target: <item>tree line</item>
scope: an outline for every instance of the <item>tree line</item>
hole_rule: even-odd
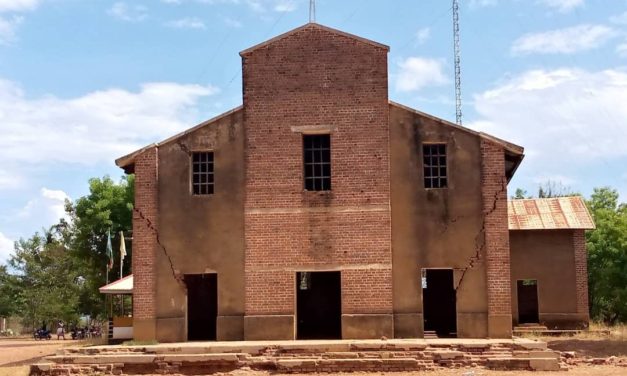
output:
[[[126,234],[131,234],[134,193],[134,176],[129,174],[117,182],[108,177],[89,179],[89,194],[73,202],[66,202],[66,210],[69,220],[64,220],[25,239],[21,239],[15,243],[14,252],[6,265],[0,265],[0,317],[15,316],[21,317],[26,327],[35,328],[44,321],[61,320],[74,323],[81,317],[89,317],[96,320],[103,320],[107,317],[104,297],[97,290],[106,283],[108,258],[107,251],[107,233],[113,234],[114,264],[110,271],[109,281],[119,279],[119,238],[114,237],[122,231]],[[591,318],[611,324],[627,321],[627,204],[619,202],[619,194],[614,188],[596,188],[586,203],[595,221],[596,229],[586,232],[588,255],[589,285]],[[550,183],[539,189],[538,197],[552,197],[578,194]],[[126,246],[128,255],[124,267],[124,275],[131,274],[131,262],[132,248],[129,241]],[[526,192],[519,189],[512,198],[531,198]]]
[[[65,208],[68,219],[60,219],[58,223],[34,234],[29,238],[15,241],[14,251],[6,265],[0,266],[0,317],[16,316],[21,318],[26,328],[36,328],[44,322],[48,323],[59,320],[69,323],[76,323],[81,317],[88,317],[94,320],[104,320],[106,315],[104,298],[97,289],[106,284],[109,272],[109,282],[119,278],[119,233],[131,234],[134,193],[134,175],[129,175],[116,182],[107,176],[89,180],[89,194],[73,202],[66,201]],[[113,267],[108,271],[107,237],[109,232],[113,238],[114,248]],[[124,264],[124,276],[131,272],[132,245],[127,241],[127,257]]]

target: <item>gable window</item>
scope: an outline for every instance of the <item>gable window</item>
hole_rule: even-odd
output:
[[[209,195],[214,193],[214,157],[213,152],[192,152],[192,191],[193,195]]]
[[[326,191],[331,190],[331,165],[330,134],[322,135],[303,135],[304,180],[304,189],[310,191]]]
[[[446,145],[441,143],[437,144],[423,144],[424,177],[424,182],[425,188],[446,188],[448,183],[447,172]]]

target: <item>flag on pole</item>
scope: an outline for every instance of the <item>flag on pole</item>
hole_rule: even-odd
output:
[[[124,236],[123,231],[120,231],[120,253],[121,263],[122,263],[127,254],[125,244]]]
[[[110,230],[108,230],[106,252],[107,252],[108,260],[107,271],[112,269],[113,267],[113,254],[112,245],[111,241]]]
[[[123,231],[120,231],[120,278],[124,277],[123,276],[123,261],[127,254],[126,252],[125,241]]]

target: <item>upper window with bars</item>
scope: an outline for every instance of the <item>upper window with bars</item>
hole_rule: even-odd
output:
[[[214,193],[214,156],[213,152],[192,152],[192,195],[210,195]]]
[[[322,135],[303,135],[304,180],[304,184],[305,190],[312,191],[326,191],[331,190],[331,160],[330,137],[329,133]]]
[[[423,144],[424,177],[424,182],[425,188],[447,188],[448,184],[447,169],[446,144],[440,143],[438,144]]]

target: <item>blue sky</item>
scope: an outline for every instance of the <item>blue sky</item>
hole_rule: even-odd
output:
[[[53,224],[63,213],[63,199],[75,199],[87,193],[87,179],[108,174],[116,178],[122,175],[112,160],[151,142],[157,141],[242,103],[239,51],[308,22],[308,0],[0,0],[0,263],[10,253],[13,241]],[[627,0],[461,0],[464,125],[525,146],[527,156],[509,188],[522,187],[534,193],[539,183],[550,179],[588,195],[594,187],[608,185],[618,188],[626,201],[627,189]],[[455,120],[450,0],[396,1],[353,0],[317,0],[317,22],[389,45],[390,99],[449,120]]]

